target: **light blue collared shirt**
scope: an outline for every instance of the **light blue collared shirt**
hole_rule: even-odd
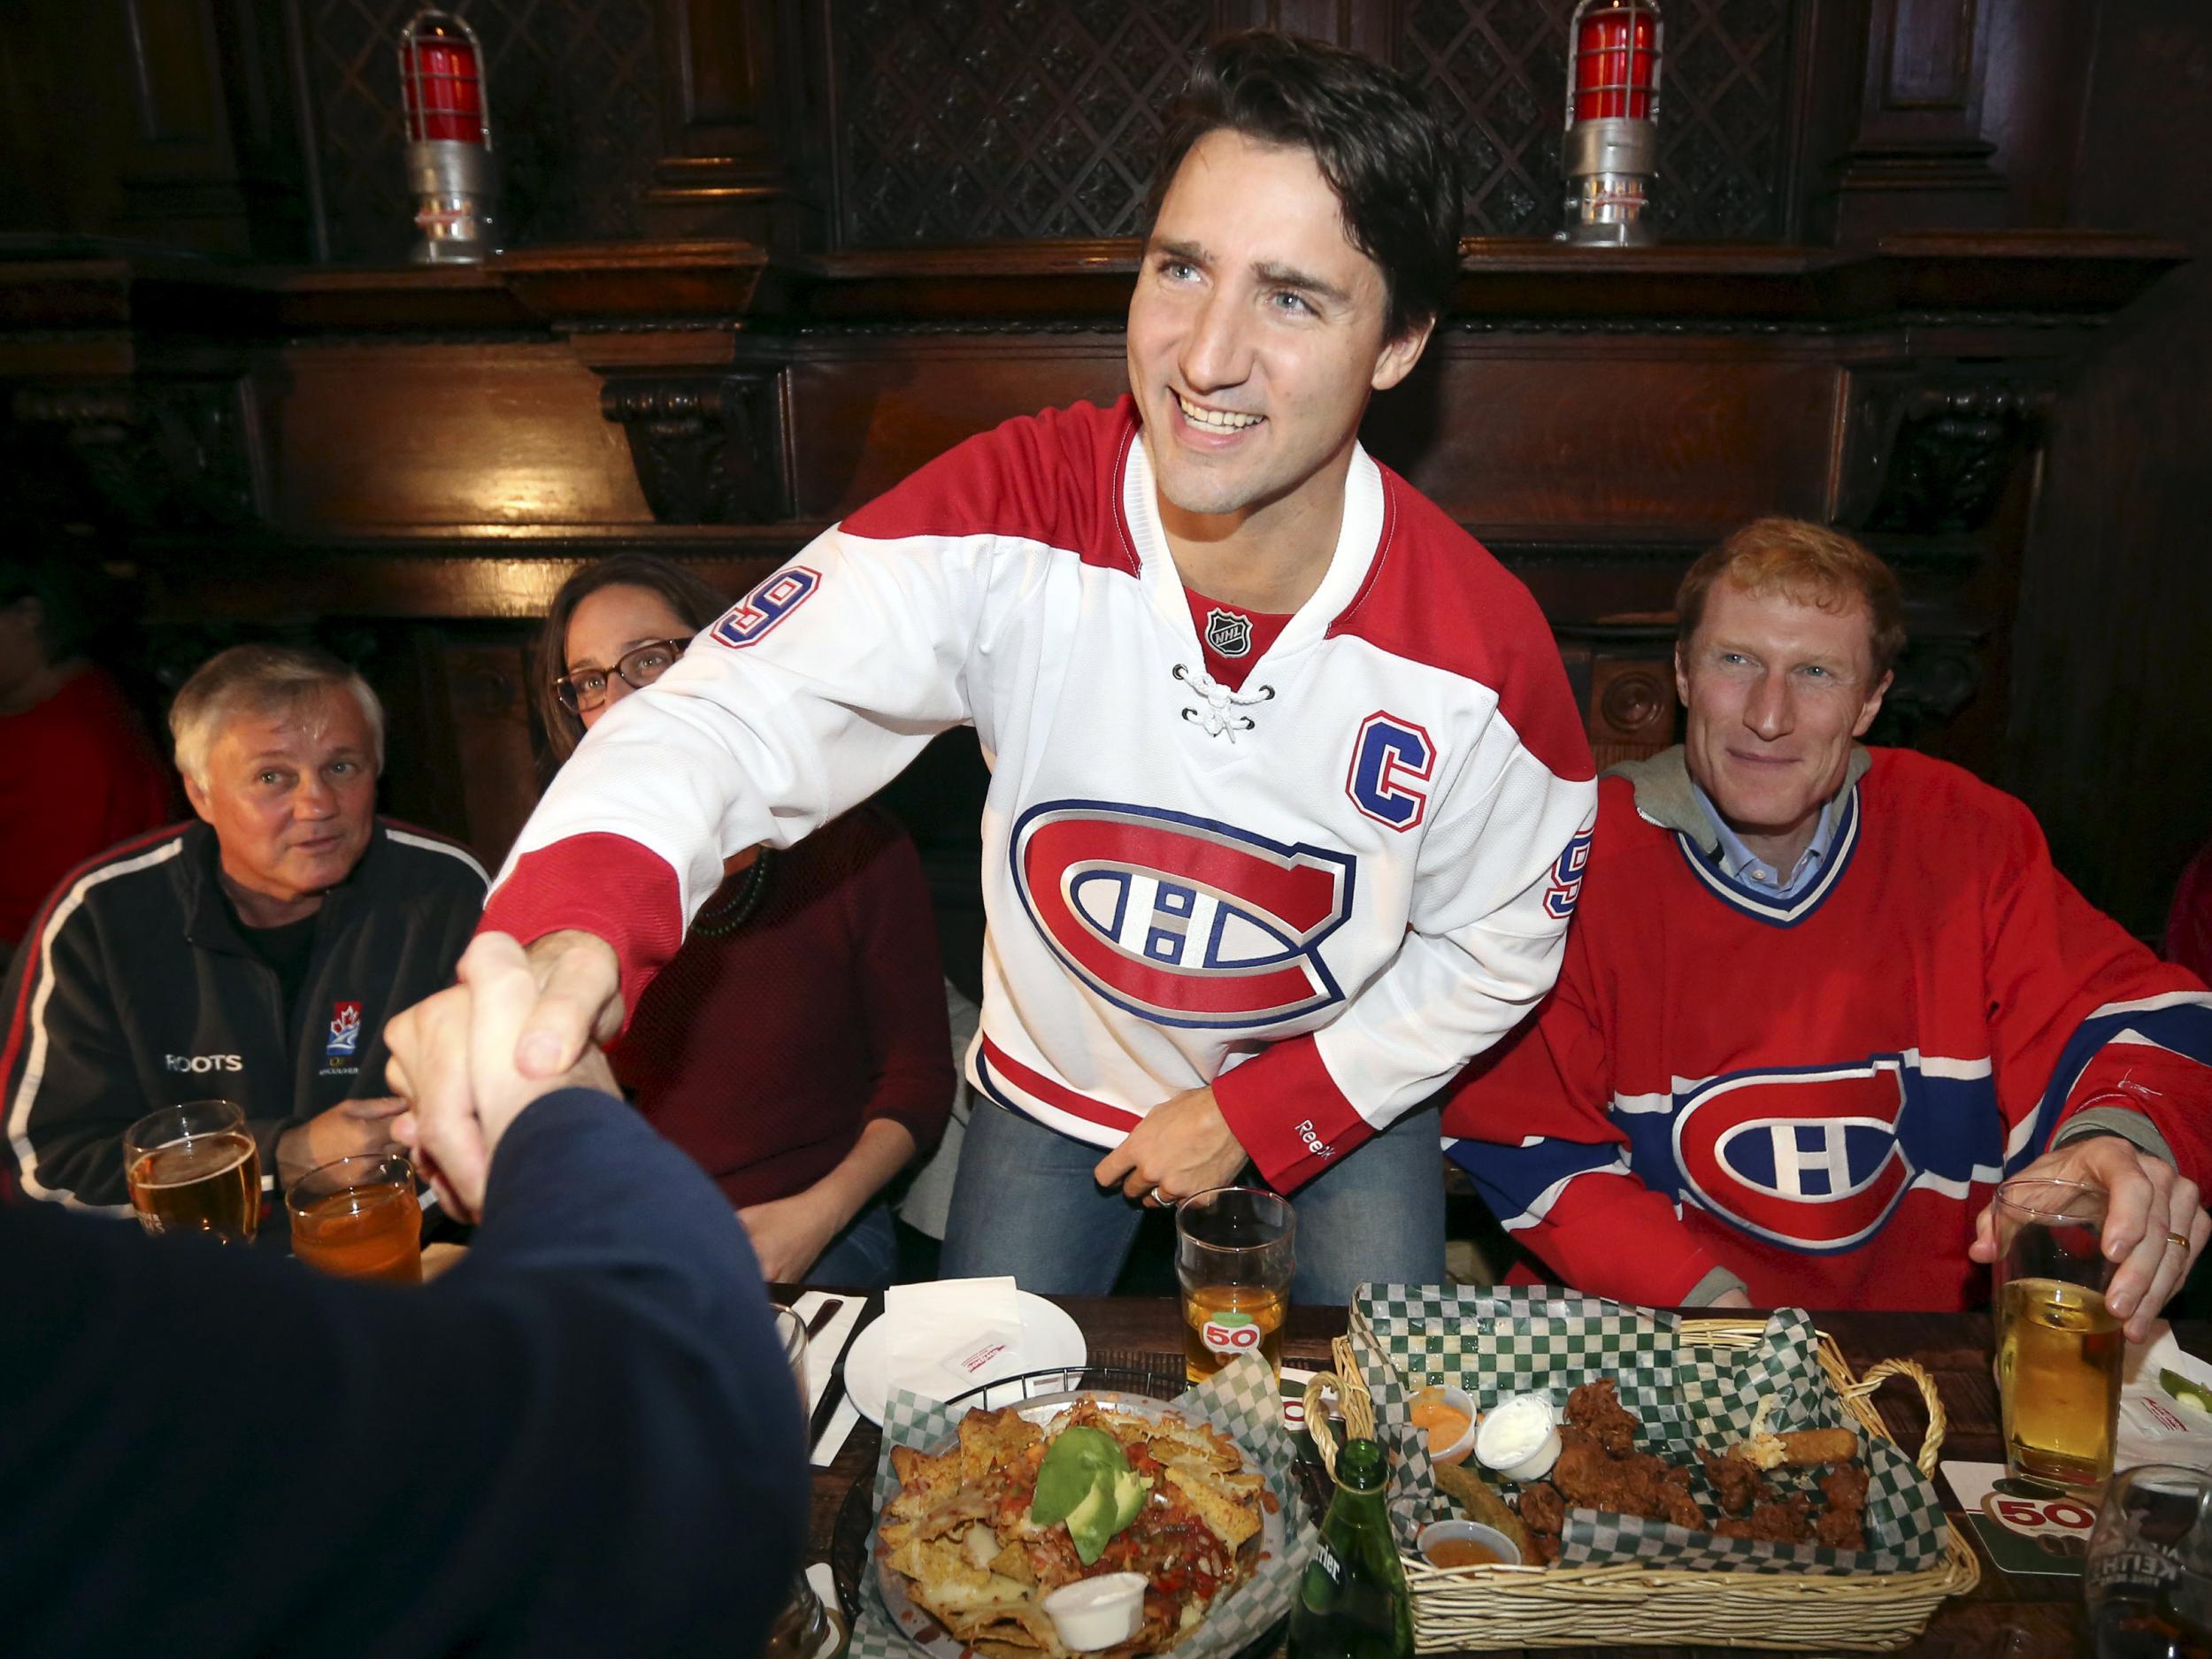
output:
[[[1689,781],[1694,798],[1717,833],[1722,870],[1735,880],[1771,892],[1776,898],[1791,899],[1814,880],[1825,864],[1834,839],[1837,824],[1834,798],[1824,803],[1812,839],[1786,879],[1774,866],[1755,856],[1724,821],[1703,789],[1693,779]]]

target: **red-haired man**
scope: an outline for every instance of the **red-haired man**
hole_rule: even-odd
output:
[[[2198,1197],[2212,1141],[2212,995],[2189,973],[2159,962],[2061,878],[2028,809],[1955,767],[1907,750],[1862,747],[1905,640],[1899,586],[1886,565],[1844,535],[1801,521],[1769,518],[1742,528],[1694,565],[1680,589],[1676,671],[1687,717],[1685,744],[1606,777],[1580,909],[1555,990],[1531,1028],[1462,1079],[1444,1125],[1500,1218],[1555,1274],[1584,1289],[1640,1303],[1960,1309],[1986,1301],[1993,1184],[2024,1171],[2095,1181],[2111,1194],[2103,1244],[2120,1268],[2108,1300],[2139,1340],[2212,1231]]]

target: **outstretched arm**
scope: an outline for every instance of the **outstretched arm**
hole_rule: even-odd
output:
[[[730,1653],[757,1651],[798,1560],[806,1493],[798,1396],[772,1337],[764,1289],[742,1231],[710,1183],[623,1104],[594,1089],[533,1084],[511,1075],[517,1023],[535,994],[512,941],[481,940],[436,1017],[472,1062],[492,1151],[482,1224],[467,1260],[432,1285],[410,1291],[326,1279],[261,1254],[155,1239],[37,1207],[0,1211],[0,1256],[12,1340],[0,1346],[0,1409],[17,1425],[75,1424],[35,1460],[0,1460],[0,1594],[22,1650],[133,1651],[156,1629],[175,1650],[211,1654],[397,1647],[423,1651]],[[254,1378],[251,1432],[239,1432],[237,1380]]]

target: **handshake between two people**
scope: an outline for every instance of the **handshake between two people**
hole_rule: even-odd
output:
[[[620,1030],[622,1010],[617,958],[605,941],[579,931],[540,938],[526,950],[510,934],[493,933],[475,937],[458,961],[456,984],[400,1013],[387,1025],[388,1084],[407,1106],[390,1125],[394,1138],[411,1150],[448,1213],[468,1222],[480,1218],[492,1157],[505,1131],[529,1104],[545,1094],[575,1086],[617,1093],[614,1079],[599,1046]]]

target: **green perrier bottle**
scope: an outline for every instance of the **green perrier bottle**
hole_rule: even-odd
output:
[[[1353,1439],[1343,1446],[1335,1463],[1338,1488],[1323,1524],[1315,1556],[1305,1570],[1291,1616],[1287,1646],[1288,1659],[1411,1659],[1414,1648],[1409,1596],[1386,1507],[1387,1462],[1384,1449],[1372,1439]]]

